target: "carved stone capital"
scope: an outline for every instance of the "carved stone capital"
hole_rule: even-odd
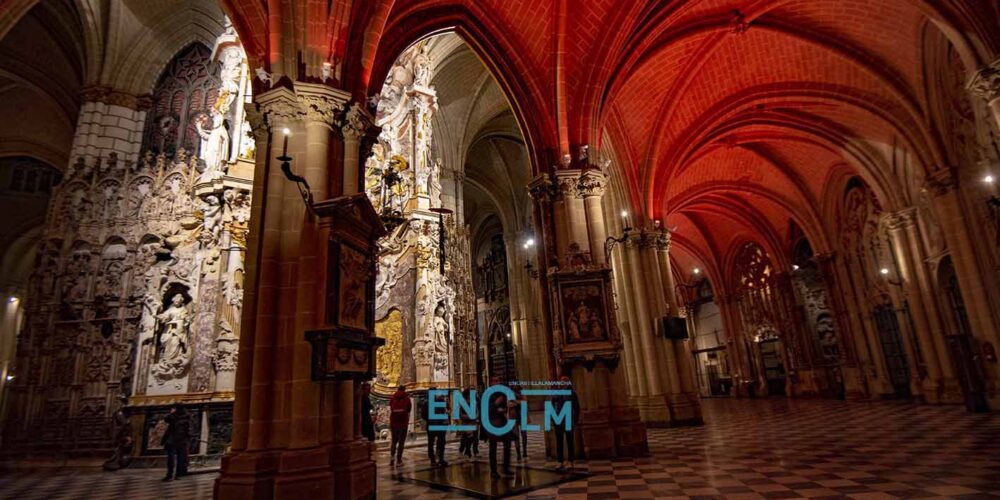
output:
[[[918,213],[916,207],[908,207],[895,212],[887,213],[883,216],[883,221],[887,228],[892,231],[905,229],[914,226],[917,222]]]
[[[344,137],[352,139],[356,141],[365,135],[373,122],[372,118],[363,105],[355,101],[345,114],[344,124],[342,130]]]
[[[566,170],[560,170],[555,173],[556,192],[560,195],[566,197],[576,197],[577,193],[577,188],[580,177],[580,171],[575,169],[570,169]]]
[[[259,143],[265,141],[267,137],[269,129],[264,116],[260,111],[255,103],[246,103],[244,107],[246,119],[251,128],[255,141]]]
[[[279,87],[258,95],[254,99],[258,106],[259,111],[268,127],[276,127],[279,123],[284,124],[300,120],[303,116],[293,91],[284,87]]]
[[[984,99],[989,103],[1000,98],[1000,59],[991,64],[978,70],[967,83],[966,88],[973,94]]]
[[[339,126],[340,122],[339,116],[349,98],[347,93],[320,84],[296,83],[296,89],[297,101],[302,109],[301,111],[307,121],[318,122],[330,127]]]
[[[957,186],[957,178],[949,167],[940,167],[926,176],[923,187],[924,191],[934,196],[941,196],[949,192]]]
[[[607,182],[606,176],[601,171],[594,169],[589,169],[580,174],[577,182],[576,191],[577,197],[585,198],[592,197],[602,197],[605,191]]]
[[[548,176],[544,174],[540,174],[530,181],[527,187],[530,196],[536,201],[550,201],[554,192],[554,184]]]

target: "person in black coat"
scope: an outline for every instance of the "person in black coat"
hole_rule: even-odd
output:
[[[371,386],[367,383],[363,383],[361,386],[361,435],[371,442],[375,442],[375,433],[373,417],[373,406],[371,402],[370,392]]]
[[[579,399],[576,392],[572,388],[572,383],[567,375],[560,377],[561,385],[555,389],[564,390],[568,389],[572,392],[568,395],[553,396],[552,401],[553,408],[557,413],[562,413],[564,405],[570,404],[570,419],[573,429],[576,428],[579,420],[580,410]],[[573,469],[573,463],[575,456],[575,452],[574,431],[566,429],[564,424],[556,424],[554,428],[557,452],[557,459],[559,463],[559,468],[562,469],[566,467],[566,463],[564,459],[564,441],[568,454],[569,468]]]
[[[436,425],[442,425],[446,426],[450,423],[448,417],[431,420],[430,416],[429,405],[430,401],[429,396],[424,399],[420,409],[421,418],[424,420],[427,431],[427,451],[432,467],[442,467],[450,465],[445,460],[444,455],[446,440],[446,431],[442,430],[431,430],[429,426]],[[437,413],[440,417],[440,413],[448,414],[447,404],[444,409],[439,409]]]
[[[164,420],[168,425],[161,442],[167,455],[167,476],[162,480],[167,481],[187,475],[188,457],[188,451],[191,435],[191,420],[184,407],[178,404],[174,406]]]
[[[495,435],[489,432],[489,458],[491,477],[500,478],[497,468],[497,443],[503,444],[503,474],[509,476],[514,474],[510,468],[510,451],[511,431],[501,435]],[[508,398],[504,393],[496,392],[489,397],[488,406],[484,411],[486,417],[494,428],[499,429],[508,424]],[[499,378],[494,377],[491,381],[491,386],[500,384]]]

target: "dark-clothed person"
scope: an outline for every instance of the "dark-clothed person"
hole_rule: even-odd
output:
[[[162,438],[161,442],[167,455],[167,473],[164,479],[166,481],[179,478],[187,475],[188,457],[188,448],[190,444],[191,432],[191,420],[184,407],[180,405],[175,405],[164,419],[167,424],[167,428]]]
[[[439,417],[444,414],[444,418],[430,419],[430,399],[428,393],[428,397],[421,407],[421,417],[425,424],[427,431],[427,453],[432,466],[447,466],[448,464],[444,458],[444,453],[446,441],[446,431],[440,430],[431,430],[429,426],[436,425],[448,425],[449,421],[447,417],[447,406],[444,408],[438,408],[437,414]]]
[[[459,453],[463,454],[467,457],[478,456],[479,424],[478,419],[472,417],[464,413],[461,416],[461,425],[474,429],[460,432],[460,444]],[[463,392],[463,396],[466,401],[470,401],[472,391],[471,388],[466,388]]]
[[[503,447],[503,470],[505,475],[511,475],[510,464],[510,441],[511,433],[508,432],[503,434],[497,435],[490,433],[489,438],[489,458],[491,474],[492,478],[498,478],[500,475],[497,470],[497,446],[499,442]],[[507,425],[508,419],[508,398],[500,392],[496,392],[489,397],[487,412],[486,416],[494,428],[499,429]],[[491,385],[496,385],[500,383],[499,378],[491,379]]]
[[[390,400],[390,429],[391,435],[390,458],[390,466],[398,465],[402,465],[402,456],[409,425],[410,414],[412,407],[412,403],[410,398],[407,394],[404,386],[399,386],[397,390],[392,396]]]
[[[361,385],[361,432],[363,436],[371,442],[375,442],[375,434],[373,416],[373,407],[371,402],[370,393],[371,386],[366,383]]]
[[[568,395],[559,395],[552,398],[553,409],[558,413],[562,413],[564,404],[571,404],[570,415],[570,419],[573,429],[577,428],[580,412],[579,399],[576,392],[572,388],[570,380],[566,375],[559,378],[564,384],[555,388],[559,390],[564,390],[568,389],[572,392]],[[559,468],[565,468],[564,451],[563,443],[565,442],[568,454],[569,467],[573,468],[573,461],[575,457],[575,447],[573,430],[567,431],[564,424],[560,423],[561,424],[553,425],[556,439],[557,459],[559,463]]]

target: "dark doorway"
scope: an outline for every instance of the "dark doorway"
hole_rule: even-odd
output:
[[[780,352],[782,347],[780,339],[770,339],[762,341],[758,344],[761,358],[761,363],[763,370],[769,396],[778,395],[785,395],[786,375],[784,364]]]
[[[966,408],[969,412],[985,412],[989,410],[985,394],[985,385],[979,363],[980,359],[974,338],[971,333],[968,318],[951,257],[945,257],[938,269],[939,283],[943,287],[950,306],[951,328],[947,336],[950,356],[962,389]]]
[[[878,335],[886,365],[886,370],[896,397],[907,398],[911,396],[910,388],[909,367],[899,328],[898,318],[895,310],[891,303],[886,303],[875,307],[873,314],[875,321]]]

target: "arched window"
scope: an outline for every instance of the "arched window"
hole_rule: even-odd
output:
[[[144,138],[144,148],[172,155],[180,148],[195,153],[198,149],[200,140],[195,124],[206,117],[218,96],[219,81],[209,49],[200,44],[195,43],[182,50],[169,64],[158,82],[152,96],[152,105],[147,116]]]

